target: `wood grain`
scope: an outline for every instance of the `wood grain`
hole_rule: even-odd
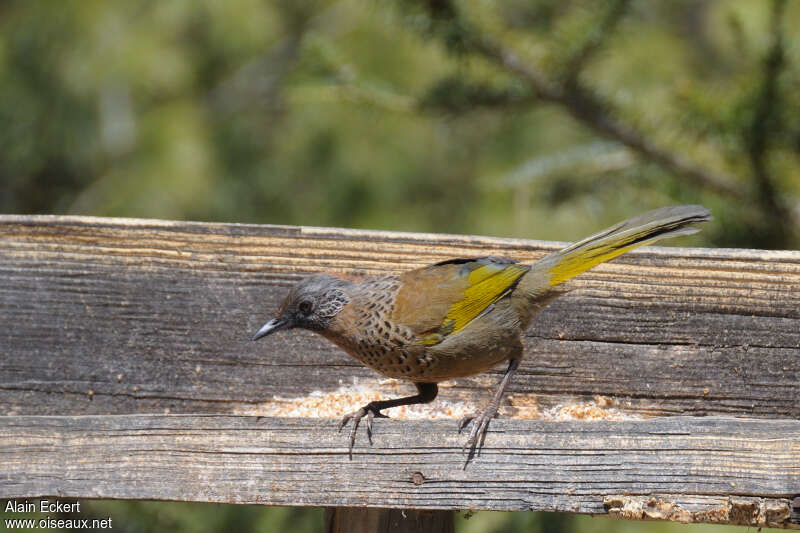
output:
[[[745,420],[711,417],[672,417],[641,421],[613,422],[497,420],[492,424],[482,453],[464,469],[463,440],[450,421],[376,420],[373,447],[359,437],[352,460],[348,459],[345,436],[336,432],[334,420],[266,418],[216,415],[107,415],[99,416],[0,416],[0,499],[43,496],[204,501],[279,505],[438,509],[547,510],[645,518],[668,518],[686,521],[739,523],[757,526],[798,527],[800,506],[791,500],[800,494],[800,421]]]
[[[512,404],[492,423],[483,453],[464,469],[463,438],[455,432],[455,421],[376,420],[373,447],[359,433],[353,461],[347,459],[345,438],[330,419],[230,416],[292,399],[334,392],[355,380],[382,389],[379,377],[321,338],[296,330],[259,343],[249,342],[253,331],[278,308],[288,286],[306,273],[325,271],[351,276],[389,273],[459,256],[504,255],[531,262],[561,244],[492,238],[329,229],[44,216],[0,216],[0,416],[0,486],[0,498],[48,496],[172,500],[371,508],[553,510],[650,519],[798,527],[800,515],[800,252],[645,248],[598,267],[567,284],[570,291],[543,310],[524,337],[527,357],[510,387]],[[499,372],[446,383],[438,401],[483,403]],[[582,417],[581,404],[593,398],[619,421],[558,421],[513,419],[532,406],[534,414],[564,411]]]
[[[327,271],[347,275],[384,274],[459,256],[505,255],[529,262],[560,246],[556,243],[478,237],[309,228],[46,216],[0,216],[0,414],[233,413],[284,397],[304,397],[315,391],[332,391],[355,380],[380,388],[380,377],[322,339],[305,331],[290,331],[255,344],[249,340],[254,330],[277,309],[290,283],[310,272]],[[634,251],[584,274],[566,286],[572,290],[542,311],[525,336],[526,359],[510,387],[511,397],[544,410],[601,396],[611,397],[622,415],[725,415],[800,419],[800,252],[651,248]],[[484,402],[500,371],[453,382],[439,396],[444,400]]]

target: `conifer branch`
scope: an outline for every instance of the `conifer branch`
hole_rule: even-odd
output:
[[[584,67],[602,48],[626,13],[630,4],[630,0],[615,0],[606,8],[599,21],[590,28],[583,39],[566,60],[563,69],[567,83],[573,82],[577,79]]]
[[[533,87],[539,98],[561,105],[571,116],[605,137],[618,141],[642,157],[655,163],[681,177],[714,192],[737,198],[745,198],[748,192],[746,188],[740,185],[727,176],[702,167],[677,154],[655,144],[647,139],[633,127],[611,116],[597,96],[593,95],[577,83],[563,86],[550,79],[538,69],[521,61],[513,51],[487,38],[475,41],[475,49],[487,58],[499,64],[505,69],[521,77]]]
[[[783,104],[778,86],[778,78],[786,67],[786,62],[781,24],[785,6],[785,0],[774,0],[770,24],[771,44],[763,61],[763,75],[760,89],[755,98],[754,106],[755,110],[750,127],[743,132],[759,200],[768,216],[774,219],[773,230],[776,234],[773,238],[781,241],[785,239],[785,232],[792,229],[784,226],[792,215],[779,198],[767,161],[769,145],[781,128],[778,111]]]

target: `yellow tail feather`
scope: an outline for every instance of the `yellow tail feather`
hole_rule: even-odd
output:
[[[635,248],[666,238],[694,233],[699,230],[686,226],[711,219],[710,212],[701,206],[673,206],[652,211],[627,220],[542,259],[540,264],[534,265],[534,270],[541,272],[540,266],[546,267],[549,276],[549,286],[553,287],[599,264],[610,260]]]

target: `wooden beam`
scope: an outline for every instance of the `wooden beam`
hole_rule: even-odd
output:
[[[350,461],[344,436],[336,432],[334,420],[205,415],[109,415],[101,416],[32,416],[0,417],[0,499],[43,496],[173,500],[281,505],[433,509],[548,510],[691,522],[737,523],[750,526],[800,527],[800,510],[791,499],[800,494],[800,420],[747,420],[707,417],[677,417],[625,422],[564,422],[499,419],[492,423],[482,454],[464,468],[463,437],[456,432],[455,421],[376,420],[374,443],[370,449],[361,435]]]
[[[334,391],[355,381],[370,390],[391,392],[380,377],[319,337],[304,331],[287,332],[260,343],[249,342],[253,331],[278,308],[289,284],[305,273],[325,271],[355,276],[395,272],[455,256],[505,255],[529,262],[557,248],[559,244],[495,238],[271,226],[187,223],[146,220],[0,215],[0,414],[221,413],[273,413],[274,403]],[[538,316],[525,337],[526,358],[510,387],[512,402],[504,414],[536,417],[600,397],[609,398],[620,416],[694,414],[800,419],[800,367],[797,363],[800,327],[800,252],[651,248],[634,251],[588,272],[566,285],[572,291],[555,301]],[[446,383],[440,400],[481,405],[498,372]]]
[[[0,476],[0,497],[129,498],[370,508],[554,510],[634,518],[796,527],[800,522],[800,290],[800,252],[645,248],[594,269],[568,284],[570,291],[540,313],[525,336],[526,358],[513,383],[503,417],[492,422],[483,453],[464,469],[463,436],[455,433],[455,421],[377,420],[372,448],[359,433],[353,461],[347,460],[345,436],[336,433],[331,419],[379,395],[397,394],[405,386],[387,382],[309,332],[291,331],[258,344],[249,341],[254,330],[277,309],[289,285],[306,273],[325,271],[352,276],[390,273],[457,256],[504,255],[531,262],[560,244],[492,238],[307,228],[44,216],[0,216],[0,416]],[[444,383],[440,397],[423,416],[453,417],[462,406],[481,405],[498,372]],[[305,418],[274,418],[290,411]]]

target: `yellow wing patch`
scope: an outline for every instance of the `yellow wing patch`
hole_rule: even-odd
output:
[[[459,331],[491,305],[513,288],[520,277],[530,270],[530,266],[515,264],[487,264],[474,269],[467,276],[468,286],[463,290],[464,297],[450,307],[439,330],[435,333],[427,335],[420,341],[424,344],[433,345],[442,342],[446,336]]]

